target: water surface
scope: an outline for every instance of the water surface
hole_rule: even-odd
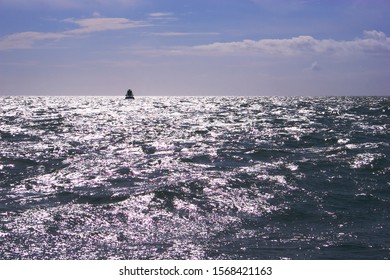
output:
[[[118,97],[0,97],[0,259],[390,259],[390,133],[390,97],[332,97],[322,98],[296,97],[290,98],[274,97],[144,97],[128,100]]]

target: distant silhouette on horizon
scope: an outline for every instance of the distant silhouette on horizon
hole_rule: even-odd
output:
[[[133,93],[131,89],[128,89],[125,99],[134,99],[134,97]]]

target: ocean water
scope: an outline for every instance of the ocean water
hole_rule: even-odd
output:
[[[0,259],[390,259],[390,97],[139,97],[134,100],[126,100],[122,97],[0,97]]]

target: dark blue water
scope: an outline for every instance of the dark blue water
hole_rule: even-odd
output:
[[[119,97],[0,97],[0,259],[390,259],[390,97],[331,97],[315,98],[301,97],[285,98],[257,97],[173,97],[125,99]]]

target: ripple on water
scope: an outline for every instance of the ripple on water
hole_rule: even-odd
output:
[[[359,258],[388,258],[388,245],[389,215],[386,211],[389,200],[388,183],[389,164],[388,121],[386,117],[387,99],[341,98],[248,98],[206,97],[138,98],[130,104],[121,98],[89,97],[62,98],[58,97],[1,98],[0,122],[0,232],[1,254],[4,259],[277,259]],[[368,103],[374,110],[365,108]]]

